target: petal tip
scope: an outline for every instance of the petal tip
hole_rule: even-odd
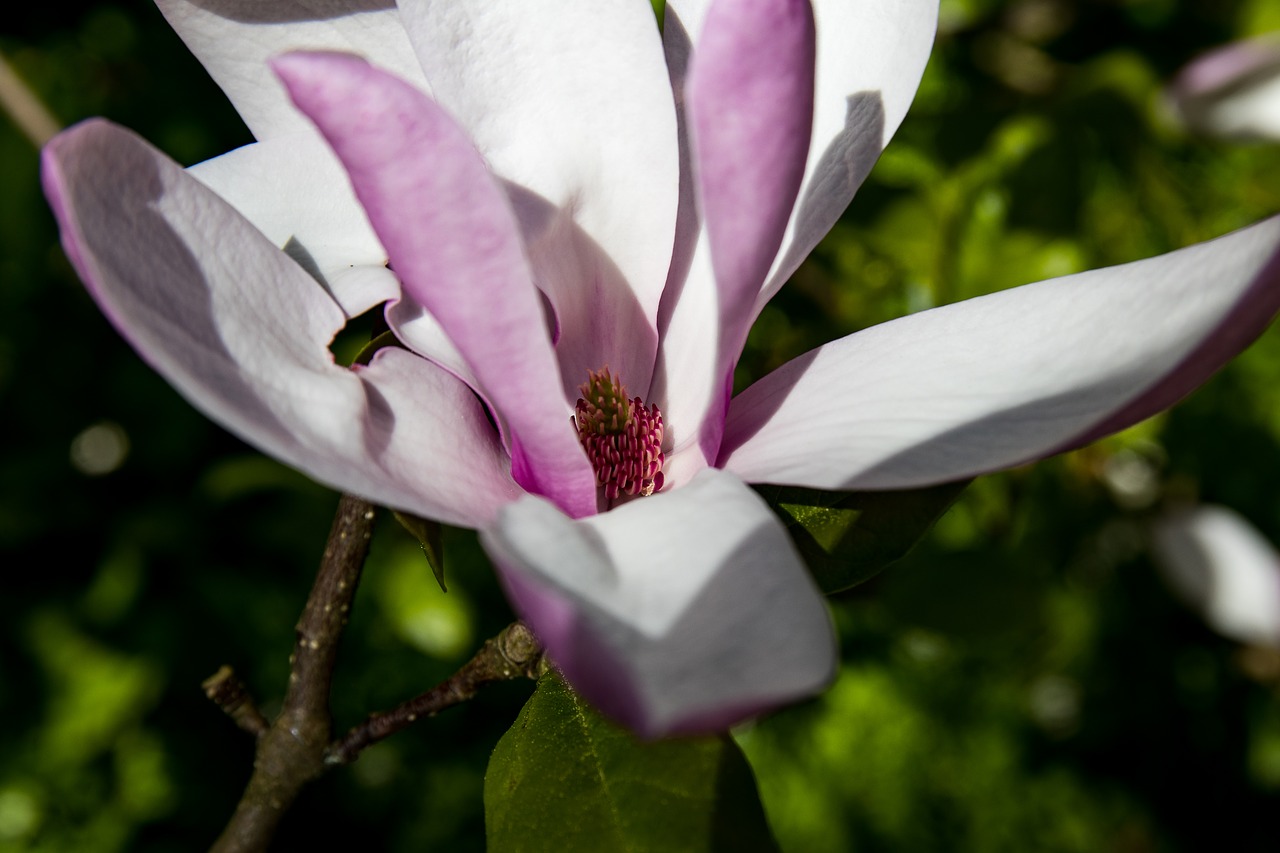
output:
[[[303,88],[312,88],[322,83],[336,71],[357,72],[371,67],[368,61],[359,55],[338,51],[314,51],[293,51],[268,59],[268,65],[285,86],[296,103],[296,90]]]

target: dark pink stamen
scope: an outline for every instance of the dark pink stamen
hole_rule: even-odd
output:
[[[662,469],[665,459],[662,449],[663,433],[662,416],[656,405],[646,405],[640,397],[628,399],[625,388],[617,377],[612,377],[607,367],[598,373],[591,371],[587,382],[582,385],[573,420],[581,443],[595,470],[598,484],[604,491],[605,497],[612,500],[622,495],[649,495],[662,488],[663,480]]]

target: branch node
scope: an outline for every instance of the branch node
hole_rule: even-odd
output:
[[[544,655],[542,646],[531,630],[523,622],[515,621],[498,635],[497,640],[498,651],[504,659],[524,677],[535,679],[541,674]]]
[[[223,665],[216,673],[205,680],[202,684],[205,695],[235,722],[238,727],[257,738],[261,738],[269,728],[269,722],[257,707],[245,684],[229,665]]]

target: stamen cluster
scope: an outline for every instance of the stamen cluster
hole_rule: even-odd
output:
[[[579,387],[580,394],[572,420],[577,430],[580,442],[593,466],[598,484],[610,501],[621,495],[649,495],[661,489],[663,482],[662,468],[665,460],[662,450],[663,420],[657,405],[646,405],[640,397],[629,399],[620,379],[611,376],[606,366],[601,372],[589,371],[589,379]]]

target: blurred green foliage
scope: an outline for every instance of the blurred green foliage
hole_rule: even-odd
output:
[[[1047,463],[976,481],[921,545],[889,572],[832,600],[846,664],[829,694],[750,726],[739,738],[756,771],[767,814],[785,850],[1200,850],[1272,850],[1280,790],[1280,661],[1214,636],[1161,586],[1146,555],[1145,518],[1167,498],[1228,503],[1280,542],[1280,336],[1274,330],[1178,409],[1109,440]],[[244,446],[194,412],[120,341],[86,296],[65,260],[38,188],[36,151],[0,117],[0,620],[0,851],[200,850],[220,829],[249,773],[252,744],[204,700],[198,685],[222,663],[233,663],[269,711],[282,695],[292,634],[337,498]],[[1159,85],[1198,52],[1237,37],[1280,28],[1280,5],[1269,0],[944,0],[940,38],[912,113],[843,221],[761,317],[742,363],[741,385],[821,342],[911,311],[1055,275],[1132,260],[1198,242],[1280,210],[1280,147],[1231,147],[1181,136],[1163,118]],[[64,123],[99,114],[135,129],[185,164],[250,141],[235,114],[148,1],[21,4],[0,24],[0,51]],[[379,745],[306,792],[282,831],[281,850],[311,843],[365,849],[483,848],[482,784],[487,758],[531,691],[511,683]],[[441,593],[414,539],[384,517],[339,664],[336,716],[346,726],[441,679],[511,616],[471,533],[445,531],[450,593]]]

